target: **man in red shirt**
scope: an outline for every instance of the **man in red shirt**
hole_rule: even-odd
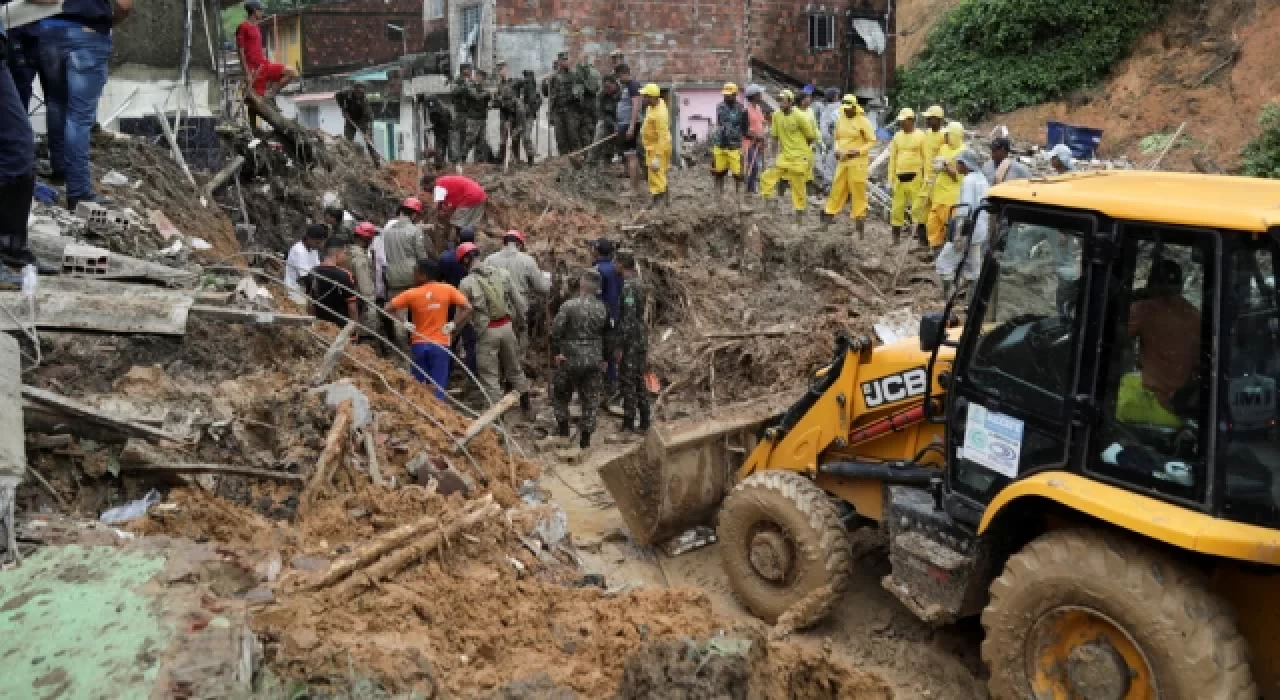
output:
[[[451,226],[458,231],[465,228],[479,229],[484,214],[487,195],[482,187],[472,179],[458,175],[435,176],[429,175],[423,178],[423,189],[432,193],[435,204],[442,218],[448,215]]]
[[[262,37],[258,25],[263,20],[265,11],[261,0],[246,0],[245,5],[247,19],[239,25],[236,31],[236,40],[240,63],[246,77],[251,80],[254,92],[261,96],[273,97],[287,84],[297,77],[297,71],[282,64],[268,61],[264,53]]]

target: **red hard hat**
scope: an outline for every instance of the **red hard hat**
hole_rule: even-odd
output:
[[[457,246],[456,251],[456,256],[458,261],[462,261],[470,254],[474,253],[478,250],[476,245],[474,243],[466,242]]]
[[[374,224],[366,221],[358,224],[355,228],[353,232],[356,236],[371,238],[375,238],[378,232]]]
[[[420,200],[415,197],[410,197],[403,200],[401,207],[420,213],[422,212],[423,206]]]
[[[515,238],[522,244],[526,243],[525,235],[521,232],[517,230],[513,229],[507,231],[504,236],[504,239],[509,238]]]

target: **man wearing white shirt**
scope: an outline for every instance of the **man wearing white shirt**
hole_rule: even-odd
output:
[[[311,224],[307,228],[303,238],[292,246],[287,257],[284,278],[285,287],[291,299],[304,303],[306,298],[305,290],[300,280],[320,263],[319,250],[323,245],[328,236],[328,227],[323,224]]]
[[[988,237],[988,212],[981,212],[967,241],[960,237],[946,243],[936,260],[936,269],[943,281],[945,295],[949,297],[956,272],[964,258],[964,278],[971,282],[977,279],[981,268],[983,247]],[[953,217],[968,217],[980,207],[987,196],[989,185],[987,178],[983,175],[976,155],[971,149],[966,149],[955,157],[956,169],[964,176],[961,185],[960,197],[954,209]]]

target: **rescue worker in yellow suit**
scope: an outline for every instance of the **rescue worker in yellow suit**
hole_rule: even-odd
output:
[[[924,112],[925,126],[923,132],[925,140],[923,153],[924,163],[924,183],[912,209],[912,217],[915,224],[915,236],[922,247],[927,244],[926,237],[927,220],[930,210],[928,198],[930,186],[936,175],[934,164],[945,139],[944,127],[945,113],[941,106],[933,105]]]
[[[900,242],[901,230],[904,225],[908,206],[914,206],[924,182],[924,134],[915,128],[915,112],[910,108],[903,108],[896,117],[900,127],[889,145],[890,153],[888,167],[889,178],[892,189],[892,199],[890,221],[894,244]]]
[[[834,127],[834,150],[837,163],[825,209],[821,216],[824,230],[844,206],[846,200],[850,200],[850,217],[854,220],[856,233],[860,238],[864,233],[868,206],[867,189],[870,147],[876,142],[875,129],[858,103],[856,96],[849,94],[842,99],[841,110]]]
[[[806,184],[811,174],[813,161],[812,143],[819,137],[811,116],[794,107],[794,94],[789,90],[784,90],[778,95],[779,109],[772,114],[771,135],[778,145],[779,152],[774,164],[762,174],[760,182],[762,195],[767,201],[775,196],[779,181],[784,179],[789,183],[797,228],[802,223],[807,203]]]
[[[956,157],[965,150],[964,127],[960,122],[953,121],[948,123],[944,131],[944,142],[937,153],[932,163],[932,186],[928,194],[929,210],[926,226],[928,248],[936,254],[946,242],[946,226],[952,215],[952,211],[959,199],[963,176],[958,173],[954,162]]]
[[[656,84],[650,83],[641,88],[640,93],[646,104],[646,111],[640,133],[644,154],[648,164],[647,175],[649,190],[653,198],[653,205],[668,206],[667,176],[672,154],[669,113],[666,103],[662,100],[660,88]]]

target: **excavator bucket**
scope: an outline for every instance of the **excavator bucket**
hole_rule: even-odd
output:
[[[686,430],[668,430],[655,425],[649,432],[645,441],[601,466],[598,472],[615,501],[636,543],[643,546],[664,542],[692,527],[712,522],[724,495],[732,487],[735,472],[755,446],[759,429],[782,412],[775,401],[734,407],[730,419],[706,421]]]

